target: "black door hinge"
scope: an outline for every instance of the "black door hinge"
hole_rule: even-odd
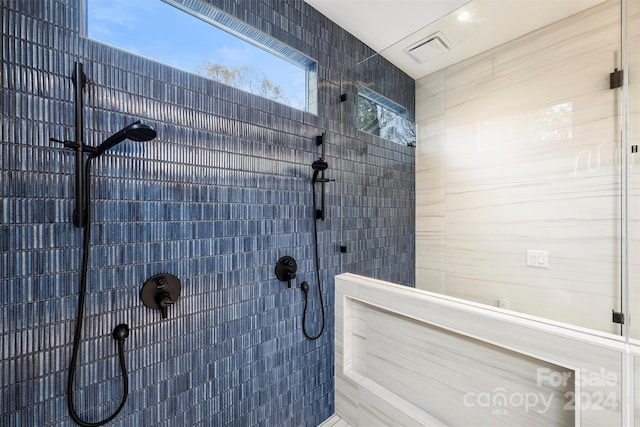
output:
[[[610,80],[610,89],[620,88],[623,84],[623,70],[619,70],[616,68],[612,74],[611,72],[609,76]]]
[[[632,145],[631,148],[631,153],[637,153],[638,151],[638,145]]]
[[[612,310],[612,321],[613,323],[624,324],[624,313],[620,312],[616,312],[615,310]]]

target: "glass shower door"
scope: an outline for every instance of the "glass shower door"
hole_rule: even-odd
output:
[[[417,80],[417,120],[419,132],[416,157],[416,287],[544,318],[618,335],[622,334],[620,324],[612,322],[612,311],[622,312],[622,242],[624,174],[620,129],[619,90],[609,88],[609,74],[621,67],[620,26],[620,1],[605,1],[435,72]]]
[[[627,152],[627,169],[628,183],[627,187],[628,249],[628,263],[627,267],[629,287],[628,291],[629,331],[629,337],[633,343],[640,345],[640,321],[636,320],[640,317],[640,153],[638,149],[640,145],[640,0],[627,0],[626,5],[626,23],[625,28],[626,56],[624,76],[625,89],[621,94],[620,107],[623,112],[621,121],[624,128],[623,136],[626,140]]]
[[[618,414],[625,424],[640,424],[640,409],[633,415],[633,401],[640,407],[640,175],[640,0],[592,1],[589,7],[470,57],[416,78],[416,121],[418,128],[415,158],[416,287],[599,332],[616,342],[628,344],[626,354],[615,353],[622,367],[616,374],[615,393],[623,407]],[[383,51],[354,70],[353,85],[380,78],[379,61],[387,52]],[[447,34],[456,16],[429,25]],[[622,87],[616,87],[616,70],[622,70]],[[463,47],[450,40],[454,49]],[[398,44],[410,45],[405,39]]]
[[[623,62],[625,73],[625,85],[621,101],[623,136],[626,142],[628,156],[627,167],[627,255],[626,272],[628,276],[627,298],[625,308],[628,313],[626,327],[629,354],[627,360],[628,377],[623,379],[623,389],[630,402],[634,404],[629,412],[630,425],[640,426],[640,320],[640,251],[640,153],[638,149],[640,145],[640,0],[625,0],[623,4],[623,29],[622,36],[625,49],[626,58]]]

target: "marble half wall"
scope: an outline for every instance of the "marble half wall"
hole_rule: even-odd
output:
[[[631,419],[633,406],[626,389],[632,385],[632,377],[624,368],[632,363],[634,350],[628,352],[621,338],[463,300],[351,274],[343,274],[336,277],[335,360],[336,414],[352,426],[390,425],[397,426],[578,426],[622,426]]]

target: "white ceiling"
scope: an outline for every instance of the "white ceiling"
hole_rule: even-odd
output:
[[[304,0],[310,5],[355,36],[411,76],[416,79],[475,55],[598,4],[605,0]],[[424,62],[420,63],[407,53],[408,49],[430,38],[436,32],[442,32],[450,50]]]

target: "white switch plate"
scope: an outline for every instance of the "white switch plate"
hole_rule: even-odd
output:
[[[532,250],[527,250],[527,266],[538,268],[544,268],[549,269],[548,256],[548,251]]]

